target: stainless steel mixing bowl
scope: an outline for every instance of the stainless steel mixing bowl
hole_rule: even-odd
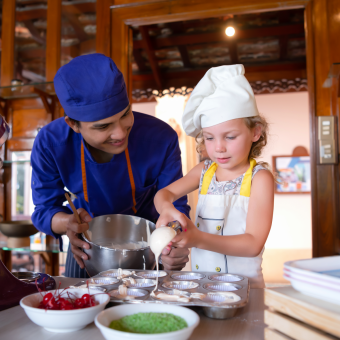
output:
[[[87,240],[84,234],[81,234],[81,238],[90,244],[91,249],[83,251],[89,256],[89,260],[84,261],[86,269],[89,275],[93,276],[105,270],[121,268],[124,269],[142,269],[149,270],[154,268],[155,264],[155,257],[149,246],[138,249],[112,249],[102,245],[109,244],[124,244],[142,241],[147,241],[147,221],[150,228],[150,235],[155,228],[155,224],[142,218],[134,216],[117,214],[115,215],[107,215],[96,217],[89,223],[89,229],[88,233],[91,241]]]

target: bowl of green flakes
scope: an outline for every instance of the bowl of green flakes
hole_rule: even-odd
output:
[[[105,310],[98,314],[95,320],[95,325],[99,328],[105,339],[109,340],[122,339],[136,340],[145,339],[149,339],[156,340],[160,339],[173,340],[185,340],[189,338],[194,330],[198,325],[200,320],[198,314],[191,310],[184,307],[166,304],[161,304],[151,303],[149,304],[128,304],[116,306]]]

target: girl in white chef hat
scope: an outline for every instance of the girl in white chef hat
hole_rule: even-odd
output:
[[[189,99],[182,118],[183,127],[188,136],[202,138],[198,148],[203,146],[210,159],[201,163],[191,170],[187,175],[158,192],[155,198],[155,206],[160,215],[157,226],[164,225],[173,220],[178,220],[182,225],[183,231],[175,237],[169,246],[192,248],[191,255],[192,270],[239,274],[250,278],[251,287],[264,288],[261,265],[264,246],[271,227],[274,201],[274,178],[264,163],[257,164],[255,159],[259,156],[267,141],[267,123],[259,114],[252,89],[244,75],[243,64],[211,68],[196,86]],[[173,206],[173,201],[199,188],[199,198],[197,206],[195,224]]]

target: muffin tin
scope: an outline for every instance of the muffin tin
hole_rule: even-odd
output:
[[[222,273],[218,274],[209,272],[160,271],[158,290],[172,295],[174,290],[180,290],[184,297],[188,297],[193,293],[202,293],[208,295],[203,298],[191,299],[191,302],[178,302],[166,301],[155,298],[150,295],[155,285],[149,286],[156,281],[156,271],[152,270],[148,271],[144,270],[135,270],[135,275],[129,275],[137,281],[138,285],[128,284],[128,292],[137,297],[131,300],[122,300],[115,297],[118,292],[118,286],[124,282],[122,280],[112,285],[104,285],[111,297],[111,303],[151,303],[172,304],[190,307],[203,307],[203,311],[208,317],[220,319],[226,319],[235,316],[238,309],[243,307],[248,303],[249,295],[249,283],[248,278],[238,275]],[[112,270],[100,273],[91,279],[97,279],[100,277],[118,277],[114,274],[119,270],[112,269]],[[240,298],[239,301],[231,301],[234,293]],[[142,277],[146,278],[144,286]],[[106,275],[109,271],[110,275]]]

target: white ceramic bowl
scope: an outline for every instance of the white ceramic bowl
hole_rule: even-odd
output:
[[[99,304],[95,306],[82,309],[70,310],[47,310],[36,308],[42,300],[42,297],[40,293],[32,294],[21,299],[20,304],[31,321],[51,332],[69,332],[78,330],[83,328],[90,323],[94,321],[95,316],[104,309],[110,298],[108,294],[102,293],[98,294],[98,290],[90,289],[90,294],[97,294],[93,296]],[[78,298],[89,292],[88,289],[67,289],[67,291],[73,294]],[[65,290],[61,297],[67,298],[67,294]],[[55,290],[49,291],[53,294]]]
[[[121,305],[106,309],[96,316],[95,321],[96,326],[99,328],[105,339],[110,340],[120,339],[139,340],[143,339],[158,340],[185,340],[189,338],[194,330],[198,325],[200,320],[197,313],[185,307],[163,304],[149,303],[151,304],[129,304]],[[184,329],[172,332],[155,334],[138,334],[119,331],[109,328],[109,324],[114,320],[116,320],[128,315],[139,313],[151,313],[149,312],[162,313],[170,313],[183,318],[189,326]]]

